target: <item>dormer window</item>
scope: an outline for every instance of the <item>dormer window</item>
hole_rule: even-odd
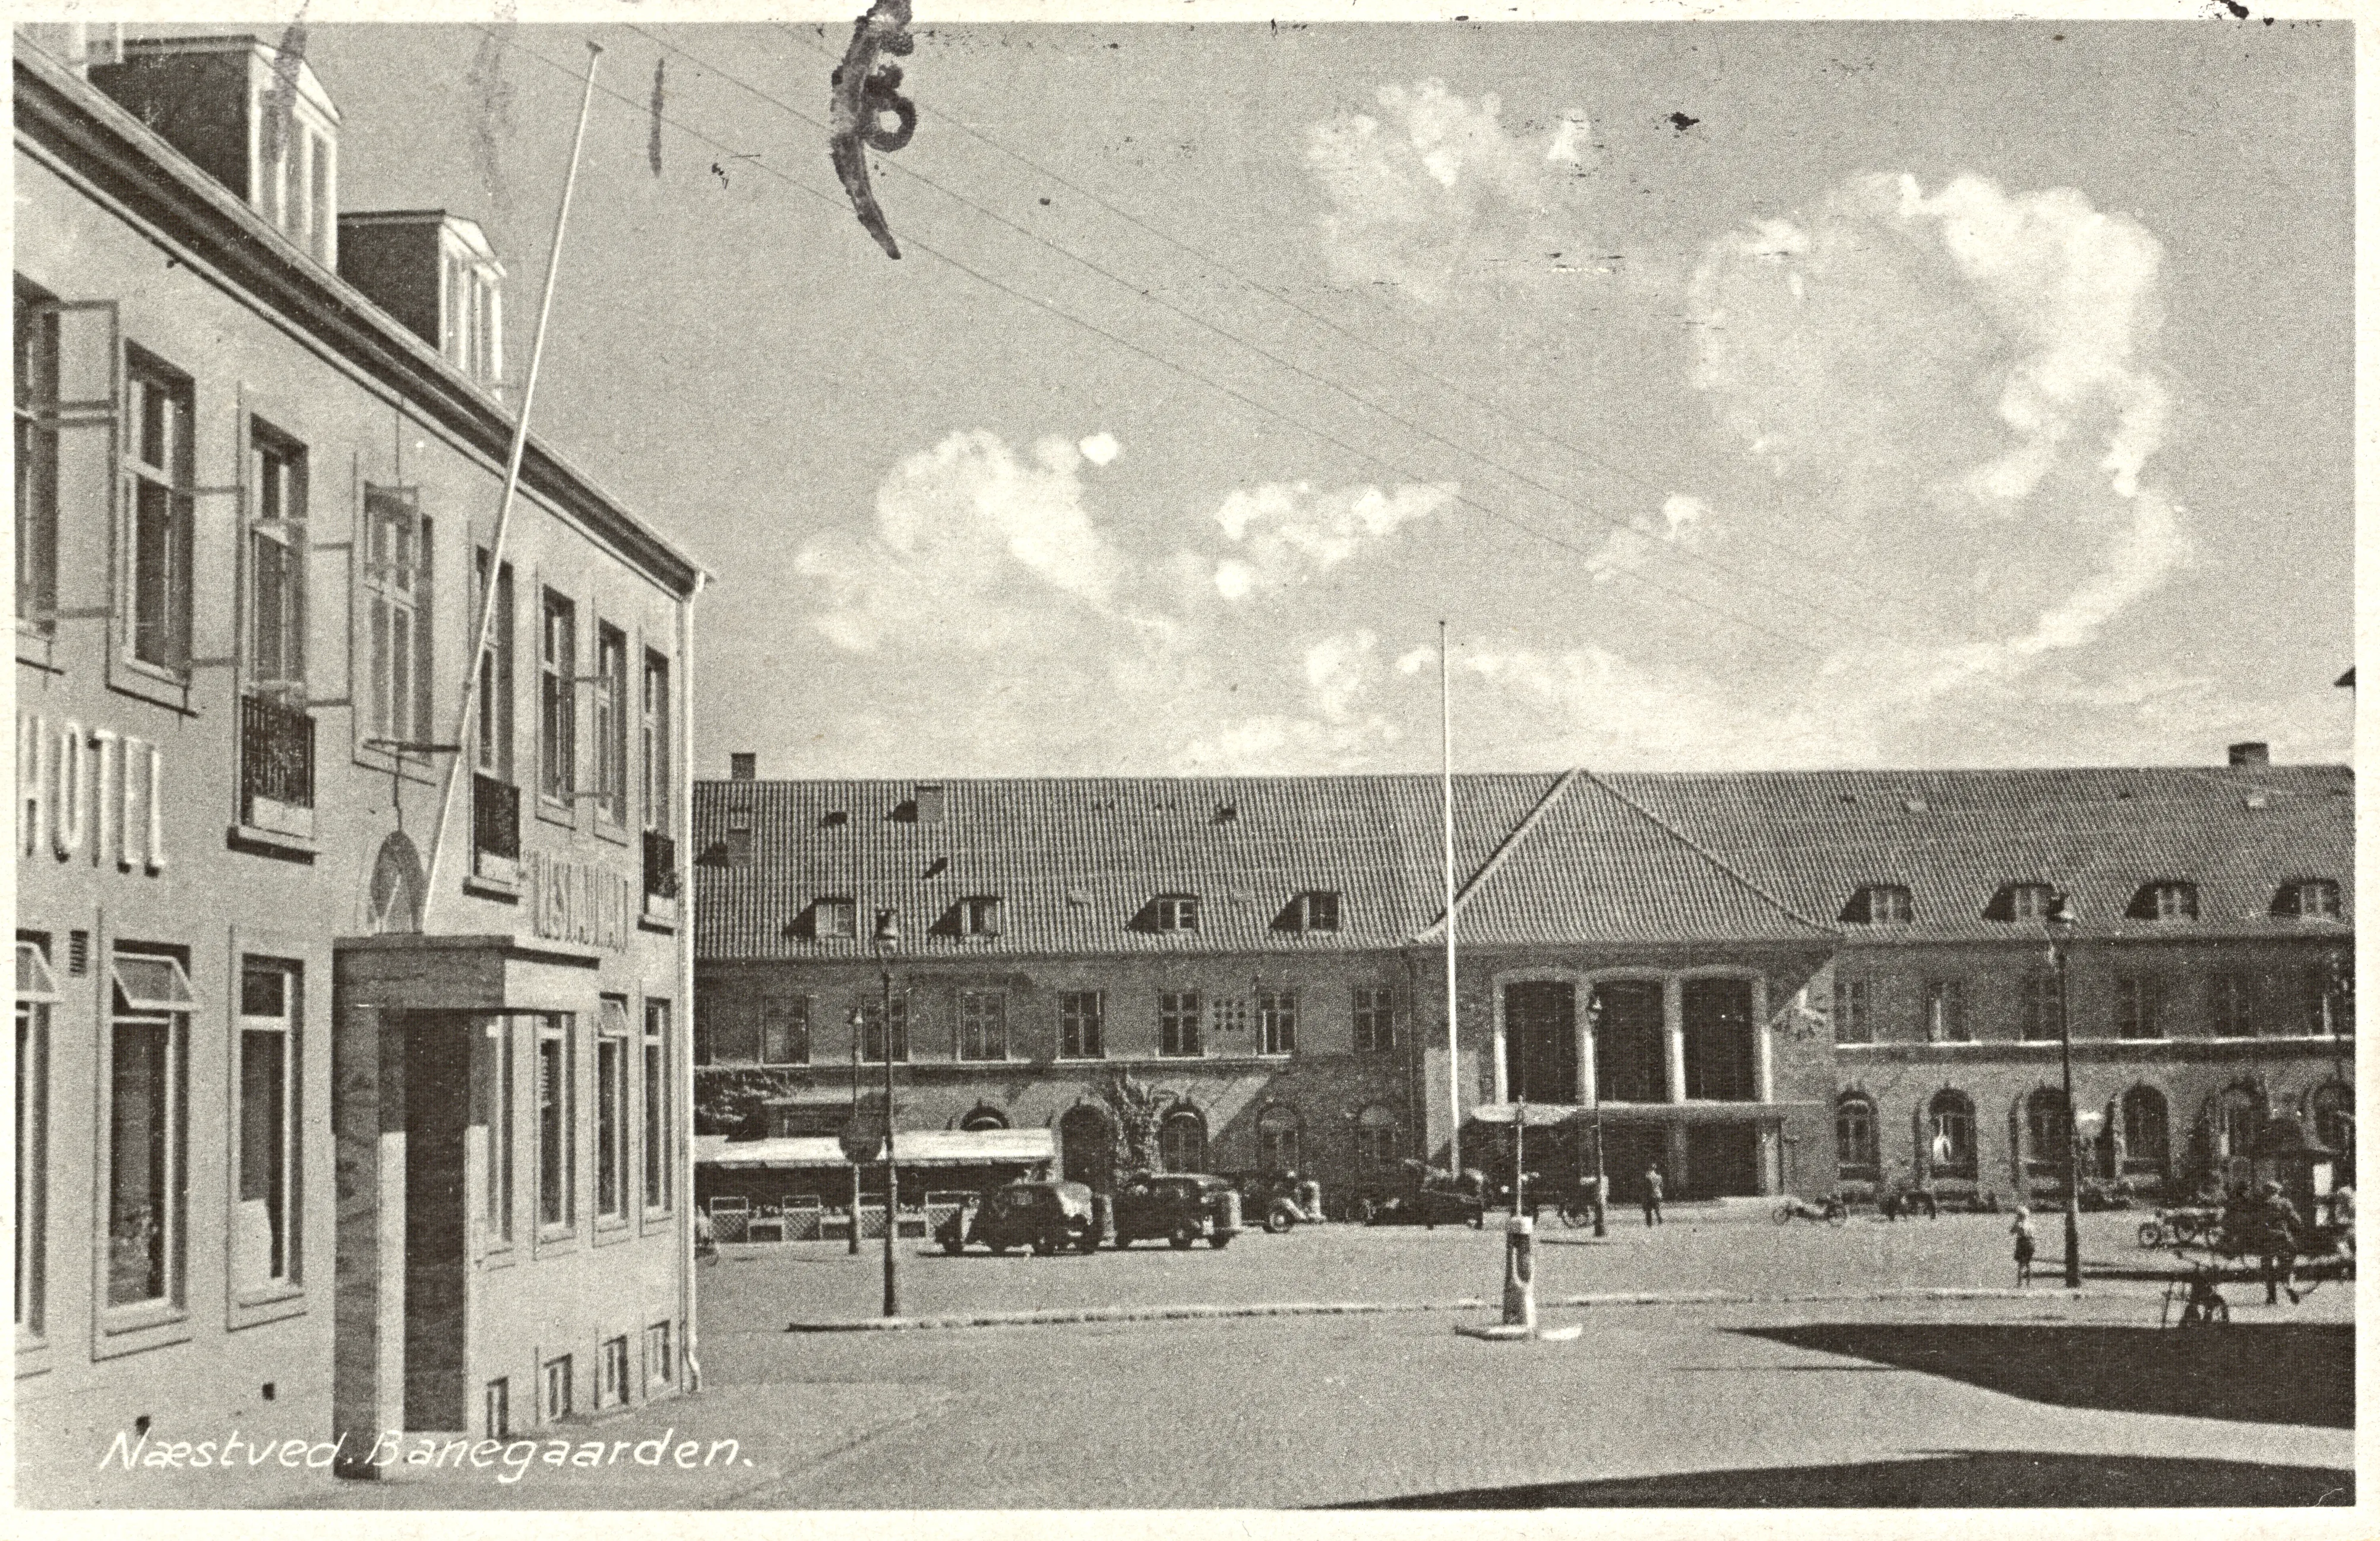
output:
[[[956,917],[960,934],[970,936],[996,936],[1002,932],[1002,900],[997,896],[971,896],[961,900],[956,907]]]
[[[505,272],[482,228],[475,221],[440,209],[353,212],[340,217],[339,272],[346,278],[429,345],[482,391],[501,398],[504,373],[503,294]],[[743,758],[730,757],[735,770],[746,770]]]
[[[2056,891],[2050,884],[2037,882],[2012,882],[2003,886],[1986,907],[1985,919],[2005,922],[2038,922],[2046,919],[2056,905]]]
[[[2143,884],[2127,911],[2127,918],[2157,921],[2194,920],[2199,916],[2198,893],[2195,885],[2187,881],[2163,880]]]
[[[1194,894],[1167,894],[1157,897],[1152,906],[1152,927],[1159,932],[1196,932],[1199,928],[1199,899]]]
[[[1273,928],[1277,930],[1309,932],[1336,932],[1340,928],[1340,894],[1335,891],[1306,891],[1296,895],[1276,918]]]
[[[2284,918],[2338,918],[2340,913],[2340,892],[2338,883],[2326,880],[2301,880],[2283,884],[2276,892],[2271,911],[2273,916]]]
[[[1872,884],[1864,886],[1854,892],[1839,918],[1846,923],[1877,925],[1909,923],[1912,913],[1910,891],[1903,885]]]
[[[812,935],[819,939],[851,939],[856,936],[856,907],[855,899],[839,896],[828,896],[814,900],[812,917]]]
[[[729,810],[727,817],[727,834],[726,852],[728,864],[733,868],[750,867],[753,852],[753,841],[750,809],[738,807]]]

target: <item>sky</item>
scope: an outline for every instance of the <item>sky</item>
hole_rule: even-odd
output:
[[[341,108],[344,207],[446,207],[481,221],[508,266],[508,352],[524,367],[588,52],[604,46],[533,428],[715,574],[697,615],[696,774],[752,750],[765,777],[1419,770],[1439,762],[1439,623],[1447,622],[1458,767],[1652,770],[2219,763],[2229,741],[2265,739],[2284,761],[2348,758],[2352,621],[2352,40],[2345,24],[2235,22],[949,26],[923,5],[903,88],[922,114],[908,147],[870,158],[899,261],[860,229],[826,161],[827,79],[847,26],[310,27],[305,50]]]

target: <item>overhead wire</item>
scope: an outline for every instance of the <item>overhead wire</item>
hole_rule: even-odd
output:
[[[1633,535],[1646,541],[1655,555],[1700,565],[1865,633],[1891,641],[1903,640],[1852,613],[1703,552],[1657,540],[1628,521],[1588,506],[1567,493],[1407,417],[1335,380],[1309,369],[1158,295],[1093,260],[1051,240],[909,165],[890,162],[892,168],[999,224],[1062,256],[1140,298],[1277,366],[1349,399],[1399,427],[1484,465],[1519,484],[1548,496],[1624,536]],[[632,24],[629,30],[795,118],[822,131],[829,126],[704,57]],[[1544,533],[1490,509],[1487,512],[1542,538]]]
[[[1407,466],[1354,443],[1067,309],[1018,288],[918,237],[904,235],[905,243],[988,287],[1080,328],[1268,418],[1282,422],[1326,444],[1408,479],[1426,479]],[[599,84],[596,92],[649,119],[655,115],[674,129],[727,153],[839,211],[847,206],[844,193],[824,191],[667,113],[654,115],[650,104]],[[1730,625],[1815,658],[1827,655],[1805,639],[1773,628],[1689,591],[1651,578],[1639,570],[1618,574],[1636,585],[1667,595]],[[1599,554],[1456,489],[1449,498],[1548,544],[1592,561]],[[495,28],[477,28],[499,45],[578,80],[577,74]]]

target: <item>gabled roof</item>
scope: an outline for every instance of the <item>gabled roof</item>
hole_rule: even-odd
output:
[[[1467,944],[2010,939],[2032,925],[1981,918],[2002,884],[2038,880],[2071,890],[2085,935],[2346,934],[2351,923],[2352,775],[2345,767],[1598,775],[1587,772],[1459,775],[1454,782],[1458,939]],[[693,806],[697,955],[705,961],[868,957],[873,908],[897,908],[906,954],[1189,953],[1378,950],[1435,936],[1444,910],[1436,776],[985,779],[941,783],[940,820],[916,821],[913,781],[698,782]],[[2122,919],[2140,884],[2161,878],[2198,884],[2200,918],[2175,923]],[[1909,887],[1913,916],[1906,926],[1836,926],[1853,890],[1870,882]],[[2297,878],[2340,883],[2339,920],[2284,921],[2270,915],[2275,888]],[[1341,893],[1339,930],[1309,933],[1273,928],[1293,896],[1312,889]],[[934,930],[962,897],[1000,895],[1003,928],[997,937],[948,937]],[[860,911],[857,938],[811,940],[795,925],[815,900],[853,898]],[[1151,899],[1176,892],[1201,897],[1199,929],[1184,934],[1135,928]],[[727,829],[736,809],[751,828],[751,864],[724,866]]]

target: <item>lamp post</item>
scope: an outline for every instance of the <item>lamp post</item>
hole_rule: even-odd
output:
[[[893,1072],[892,1028],[892,960],[900,940],[895,910],[888,908],[878,911],[874,943],[880,959],[881,985],[881,1023],[884,1068],[884,1151],[886,1171],[887,1220],[884,1233],[881,1313],[887,1319],[898,1316],[898,1304],[895,1255],[898,1225],[898,1183],[894,1136]]]
[[[2058,988],[2060,1059],[2063,1087],[2066,1158],[2064,1222],[2065,1258],[2064,1283],[2069,1290],[2081,1289],[2079,1219],[2079,1155],[2077,1147],[2071,1053],[2070,958],[2071,942],[2079,926],[2068,895],[2061,891],[2056,894],[2050,913],[2044,918]]]
[[[1603,1129],[1600,1108],[1602,1077],[1597,1071],[1594,1060],[1598,1051],[1602,1008],[1600,997],[1591,991],[1587,1010],[1589,1025],[1587,1074],[1593,1087],[1593,1129],[1595,1152],[1596,1195],[1593,1209],[1593,1235],[1598,1238],[1606,1237],[1606,1211],[1608,1201],[1608,1178],[1605,1171]]]
[[[865,1025],[864,1006],[855,1005],[850,1020],[851,1033],[851,1107],[850,1128],[854,1138],[858,1134],[860,1112],[859,1086],[861,1068],[860,1044]],[[856,1256],[860,1249],[860,1219],[862,1202],[861,1168],[859,1161],[854,1158],[850,1166],[851,1192],[850,1224],[848,1230],[848,1256]]]

